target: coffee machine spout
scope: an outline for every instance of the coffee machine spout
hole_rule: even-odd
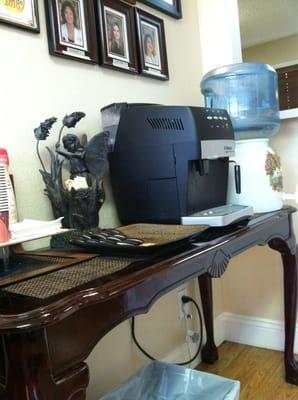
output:
[[[197,160],[198,166],[198,171],[200,175],[201,176],[208,175],[210,171],[210,164],[208,159],[199,159],[201,160]]]

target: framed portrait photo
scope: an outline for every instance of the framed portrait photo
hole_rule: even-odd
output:
[[[38,9],[38,0],[25,0],[13,1],[5,0],[0,2],[0,22],[12,25],[16,27],[32,31],[32,32],[39,33],[40,31]]]
[[[143,3],[156,9],[177,19],[183,18],[182,17],[182,15],[181,0],[139,0]]]
[[[97,0],[97,28],[100,46],[100,50],[101,58],[100,62],[102,66],[132,73],[138,73],[138,63],[136,43],[135,17],[134,12],[134,8],[127,4],[119,2],[118,0]]]
[[[93,1],[91,0],[45,0],[47,21],[49,51],[51,55],[55,55],[78,60],[83,62],[96,63],[98,59]]]
[[[137,34],[140,70],[141,74],[163,80],[168,80],[169,78],[167,57],[164,25],[162,20],[137,8],[136,8]]]

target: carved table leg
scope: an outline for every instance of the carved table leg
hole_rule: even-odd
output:
[[[280,240],[272,240],[269,244],[271,248],[280,252],[282,257],[284,276],[284,304],[285,326],[285,339],[284,360],[286,376],[286,381],[293,384],[298,385],[298,364],[294,356],[294,347],[296,323],[297,295],[297,275],[298,271],[295,238],[293,232],[287,243]]]
[[[202,349],[201,357],[203,362],[210,363],[214,363],[218,358],[218,351],[214,341],[213,311],[212,285],[212,281],[209,274],[206,273],[198,277],[203,313],[206,330],[206,336],[207,338],[206,343]]]
[[[297,362],[294,357],[294,346],[296,322],[297,293],[297,256],[289,254],[287,255],[282,255],[284,271],[284,298],[285,330],[285,350],[284,359],[286,374],[286,381],[298,385],[298,367]]]
[[[4,357],[5,380],[0,388],[0,400],[48,400],[52,399],[59,400],[86,400],[86,390],[89,380],[88,366],[84,363],[81,363],[75,367],[54,378],[51,366],[51,358],[48,347],[46,331],[42,329],[38,331],[18,334],[2,335],[2,343],[5,356]]]

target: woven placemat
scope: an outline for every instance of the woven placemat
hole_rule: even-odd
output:
[[[13,293],[41,299],[45,299],[71,289],[98,278],[112,274],[125,268],[133,262],[136,261],[136,258],[118,257],[96,257],[86,261],[63,269],[8,286],[3,290]]]
[[[207,225],[181,225],[151,224],[140,223],[115,228],[124,234],[133,237],[144,240],[145,243],[160,244],[182,239],[189,236],[199,233],[207,228]]]

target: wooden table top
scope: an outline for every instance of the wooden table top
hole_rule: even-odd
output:
[[[126,295],[132,289],[144,287],[152,281],[156,281],[160,286],[160,291],[171,290],[186,281],[208,271],[212,277],[219,277],[224,271],[230,258],[248,248],[258,244],[266,244],[275,238],[289,239],[289,215],[297,210],[292,207],[286,207],[278,211],[254,216],[250,221],[224,227],[207,229],[200,238],[199,246],[190,242],[182,249],[172,249],[167,253],[141,258],[122,258],[114,259],[106,273],[94,273],[94,263],[97,269],[101,261],[99,255],[82,253],[75,255],[71,252],[71,257],[77,257],[74,267],[70,266],[58,271],[48,272],[42,276],[30,278],[18,283],[2,287],[0,291],[0,331],[9,331],[17,329],[33,329],[37,326],[49,324],[93,303],[110,301],[114,297]],[[91,269],[90,278],[72,286],[65,285],[65,291],[60,281],[61,290],[51,291],[47,285],[47,280],[53,282],[53,287],[57,285],[57,279],[73,276],[77,267],[84,274],[82,267],[88,264]],[[41,254],[53,257],[70,257],[70,252],[48,250],[41,252],[30,252],[30,254]],[[39,287],[44,283],[44,292]],[[119,268],[113,264],[120,262]],[[33,294],[29,290],[34,286]]]

